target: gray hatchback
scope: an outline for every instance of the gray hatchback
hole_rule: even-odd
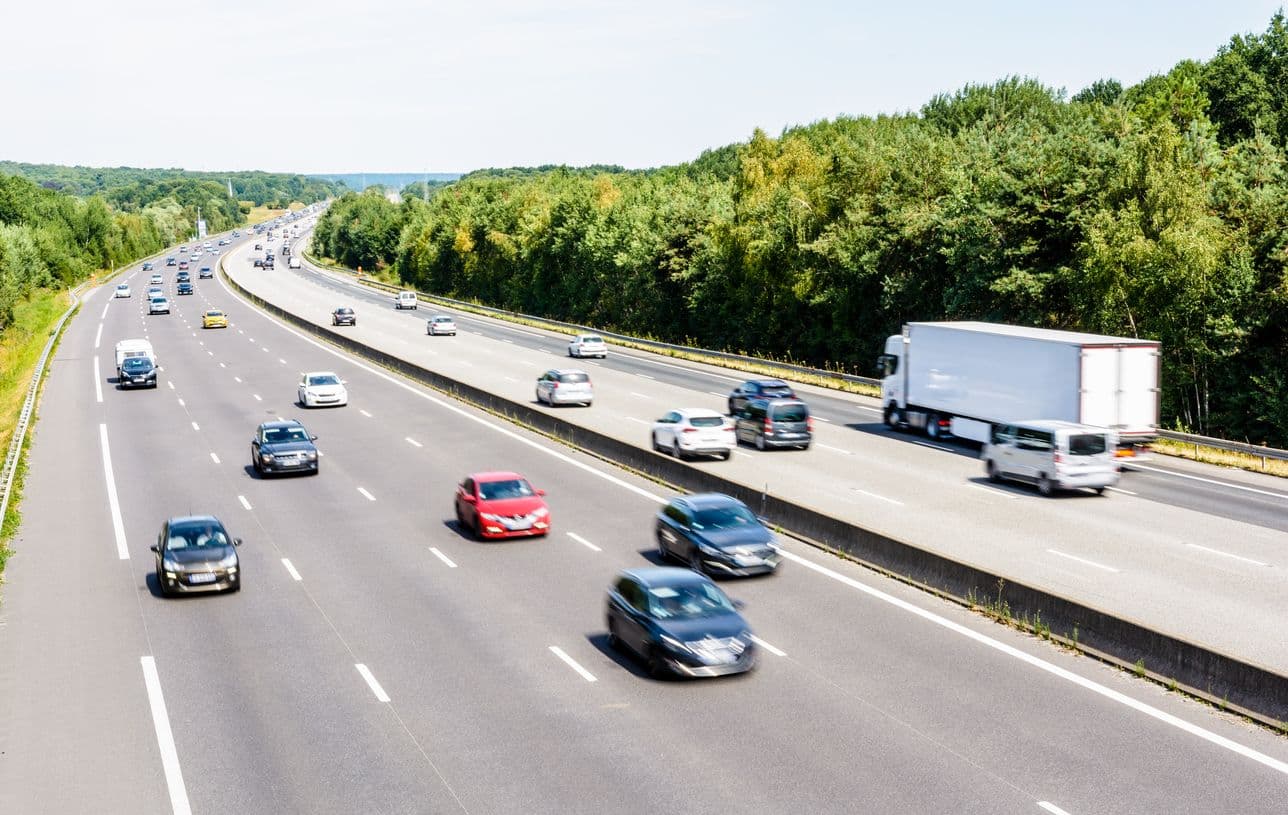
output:
[[[760,450],[773,447],[794,447],[807,450],[811,444],[813,425],[808,406],[798,399],[782,398],[754,398],[748,400],[735,414],[735,433],[739,441],[753,444]]]

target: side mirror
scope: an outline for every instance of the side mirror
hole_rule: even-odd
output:
[[[463,494],[462,499],[467,503],[472,504],[476,504],[477,500],[476,496],[469,494]]]
[[[318,436],[316,435],[311,435],[310,438],[311,441],[316,441],[318,438]]]
[[[536,489],[535,493],[539,496],[545,496],[547,492],[543,489]]]
[[[236,546],[241,546],[243,542],[243,538],[235,538],[233,541],[233,545]]]
[[[745,609],[746,605],[745,601],[738,599],[731,599],[731,603],[736,610],[740,610]]]
[[[149,547],[151,551],[159,553],[160,549],[158,545],[153,545]]]

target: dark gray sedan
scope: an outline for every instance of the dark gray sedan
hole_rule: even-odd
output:
[[[657,514],[656,535],[659,554],[664,558],[674,558],[686,563],[696,572],[740,576],[771,573],[775,571],[781,560],[773,535],[741,501],[724,494],[709,493],[684,496],[673,499]]]
[[[252,465],[261,476],[273,473],[291,472],[318,473],[318,452],[314,442],[318,438],[310,434],[299,421],[294,419],[264,422],[258,427],[255,436],[251,441],[251,451]]]
[[[241,538],[232,538],[219,520],[212,516],[187,516],[168,519],[163,525],[156,544],[150,547],[156,555],[156,574],[161,594],[168,597],[178,594],[226,591],[239,591],[241,584],[240,562],[236,548],[242,544]]]

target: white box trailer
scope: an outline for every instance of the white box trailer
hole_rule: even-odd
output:
[[[155,366],[157,362],[150,340],[142,339],[125,339],[115,344],[115,361],[118,378],[122,372],[122,365],[125,359],[132,357],[137,357],[141,356],[149,358]]]
[[[922,430],[933,437],[950,434],[980,442],[989,441],[994,425],[1035,420],[1058,420],[1112,429],[1126,448],[1158,436],[1160,345],[1155,341],[978,322],[918,322],[905,325],[903,334],[889,337],[881,360],[883,413],[886,424]]]

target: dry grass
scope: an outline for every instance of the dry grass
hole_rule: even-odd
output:
[[[256,206],[251,209],[247,216],[247,226],[253,226],[259,223],[271,220],[288,213],[293,209],[298,208],[303,208],[302,204],[297,205],[293,203],[289,209],[278,209],[265,206]]]
[[[1263,461],[1261,457],[1237,452],[1227,451],[1165,439],[1158,439],[1150,444],[1151,449],[1159,454],[1179,457],[1210,464],[1283,477],[1288,477],[1288,461],[1267,458]]]

